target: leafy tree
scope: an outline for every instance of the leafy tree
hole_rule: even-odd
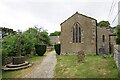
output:
[[[21,55],[22,55],[26,56],[25,55],[30,53],[31,51],[35,52],[35,45],[38,44],[43,44],[50,45],[50,39],[47,32],[46,31],[41,29],[42,28],[33,27],[35,28],[30,28],[27,30],[23,32],[21,32]],[[4,63],[6,58],[11,56],[15,56],[17,55],[18,43],[18,36],[16,32],[15,34],[11,34],[1,39],[2,45],[2,47],[0,47],[0,52],[2,49],[2,61],[4,65]]]
[[[17,32],[12,29],[3,27],[0,27],[0,31],[2,32],[2,38],[6,36],[11,34],[15,34]]]
[[[110,25],[109,21],[103,21],[105,20],[101,21],[97,24],[99,27],[110,27]]]
[[[117,25],[117,29],[116,36],[117,34],[116,43],[120,45],[120,25]]]
[[[42,31],[40,27],[40,29],[35,27],[36,28],[30,28],[24,32],[21,33],[21,54],[24,55],[28,54],[32,51],[35,51],[35,44],[43,44],[50,45],[50,39],[48,35],[48,33],[43,30]],[[17,52],[18,44],[17,46],[18,40],[18,35],[17,34],[13,35],[15,34],[11,34],[7,36],[2,39],[2,48],[3,52],[7,53],[8,56],[15,56]]]
[[[61,32],[60,31],[56,31],[52,33],[50,33],[50,36],[60,36]]]
[[[28,54],[32,51],[34,51],[34,47],[36,39],[33,33],[32,35],[32,32],[29,32],[25,31],[27,32],[23,32],[21,36],[21,49],[22,55],[24,55]]]
[[[10,56],[15,56],[17,52],[17,34],[13,35],[12,33],[11,35],[9,35],[3,38],[2,42],[2,46],[3,52],[7,52],[7,55]]]
[[[43,31],[40,33],[40,39],[41,43],[48,45],[52,44],[50,43],[50,39],[47,32]]]
[[[48,33],[43,30],[40,29],[42,28],[33,27],[35,28],[30,28],[26,31],[22,33],[21,38],[22,36],[21,41],[22,54],[26,55],[24,54],[28,54],[32,51],[35,51],[35,45],[38,44],[43,44],[50,45],[50,39],[48,35]]]
[[[0,51],[1,51],[0,55],[2,55],[2,65],[4,65],[7,57],[7,53],[6,50],[5,50],[1,48]]]

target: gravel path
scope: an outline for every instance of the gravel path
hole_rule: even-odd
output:
[[[57,62],[56,58],[56,54],[55,51],[51,51],[53,52],[48,53],[45,58],[41,63],[36,65],[36,68],[35,66],[33,70],[32,68],[32,70],[29,74],[24,77],[25,78],[54,78],[54,72],[55,66]]]

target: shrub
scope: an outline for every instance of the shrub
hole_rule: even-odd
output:
[[[60,55],[61,49],[61,44],[55,44],[54,47],[57,54]]]
[[[116,35],[117,33],[116,43],[120,45],[120,25],[117,25],[117,32]]]
[[[6,62],[7,54],[6,50],[4,49],[0,49],[0,51],[2,54],[2,65],[3,65],[7,64],[4,62]]]
[[[23,32],[21,32],[21,48],[20,46],[21,50],[21,54],[22,56],[26,56],[26,55],[31,53],[32,52],[30,51],[35,52],[35,45],[39,43],[40,44],[44,44],[49,45],[50,44],[50,40],[47,32],[43,30],[42,31],[37,29],[38,28],[29,28],[29,29]],[[18,45],[18,36],[16,32],[15,34],[11,34],[1,39],[2,41],[2,47],[1,49],[3,53],[2,52],[3,58],[2,58],[3,60],[1,61],[5,62],[5,58],[8,57],[16,56],[17,55]],[[41,48],[39,49],[44,51],[40,51],[41,55],[42,55],[44,54],[46,50],[46,46],[44,45],[44,50],[42,46],[42,50]],[[39,35],[41,36],[36,36]]]
[[[26,32],[23,32],[21,36],[21,55],[24,55],[32,53],[30,52],[35,50],[34,47],[36,39],[33,34],[29,32],[29,34],[26,30]]]
[[[43,56],[46,51],[46,45],[35,45],[36,52],[39,56]]]
[[[9,35],[5,37],[4,37],[2,41],[2,49],[3,53],[6,52],[8,56],[15,56],[17,52],[17,35]]]

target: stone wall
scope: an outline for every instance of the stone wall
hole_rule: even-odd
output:
[[[114,59],[116,63],[119,73],[120,71],[120,45],[114,45]]]
[[[98,50],[97,48],[99,54],[99,50],[102,46],[103,38],[103,34],[104,36],[104,40],[105,52],[108,53],[109,53],[109,34],[107,29],[105,28],[103,28],[97,27],[97,42]]]
[[[96,20],[94,19],[92,19],[86,16],[82,15],[78,13],[76,13],[69,18],[63,23],[61,25],[61,34],[60,38],[61,46],[61,53],[72,53],[77,52],[83,50],[86,52],[84,53],[91,54],[96,54]],[[79,43],[73,43],[72,40],[72,30],[74,26],[74,25],[76,22],[80,24],[81,34],[81,42]]]

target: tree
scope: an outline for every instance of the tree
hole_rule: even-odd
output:
[[[22,55],[25,55],[30,53],[30,52],[35,50],[34,47],[36,40],[34,29],[32,31],[32,28],[29,29],[21,34],[21,49]]]
[[[2,38],[6,36],[11,34],[15,34],[17,32],[12,29],[3,27],[0,27],[0,31],[2,32]]]
[[[35,28],[30,28],[27,30],[23,32],[21,32],[21,37],[20,35],[21,39],[21,55],[25,56],[26,55],[31,53],[31,51],[35,52],[35,45],[38,44],[43,44],[50,45],[50,39],[47,32],[46,31],[41,29],[42,28],[38,28],[34,27]],[[2,63],[4,63],[6,58],[8,57],[15,56],[17,55],[18,43],[17,45],[18,41],[18,36],[16,32],[15,34],[11,34],[1,39],[2,43],[2,47],[0,47],[0,52],[2,49],[2,53],[1,53],[3,57],[2,58]],[[37,36],[38,35],[40,36]]]
[[[40,34],[40,40],[43,44],[50,45],[51,45],[50,40],[50,39],[47,32],[46,31],[42,31]]]
[[[12,33],[11,35],[9,35],[3,38],[2,41],[2,46],[3,52],[6,52],[8,56],[15,56],[17,52],[17,34],[13,35]]]
[[[99,27],[105,27],[109,28],[110,26],[110,25],[109,21],[103,21],[105,20],[101,21],[97,24]]]
[[[44,31],[46,30],[41,30],[41,27],[40,29],[38,28],[33,27],[35,28],[30,28],[27,30],[23,32],[21,32],[21,55],[25,55],[30,53],[31,51],[35,51],[35,44],[43,44],[50,45],[50,39],[47,32]],[[6,52],[8,56],[16,56],[17,52],[18,44],[17,46],[17,41],[18,37],[17,33],[15,34],[11,34],[7,36],[2,39],[2,50],[5,50],[2,52]],[[38,35],[40,36],[37,36]]]
[[[56,31],[52,33],[50,33],[50,36],[60,36],[61,32],[60,31]]]
[[[116,36],[117,34],[116,43],[120,45],[120,25],[117,25],[117,29]]]
[[[21,44],[22,52],[24,55],[27,54],[28,54],[32,51],[35,51],[35,45],[38,44],[43,44],[50,45],[50,39],[47,32],[44,30],[41,29],[43,28],[39,28],[35,27],[33,28],[29,28],[27,31],[23,32],[21,36],[22,36],[21,40]]]

